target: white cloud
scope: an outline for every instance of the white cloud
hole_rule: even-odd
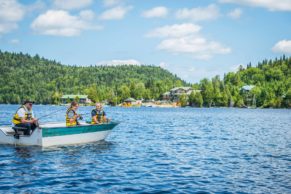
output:
[[[130,6],[125,7],[119,6],[117,7],[112,8],[108,10],[107,10],[100,15],[100,19],[103,20],[119,20],[123,19],[127,12],[131,10],[133,8]]]
[[[142,63],[137,60],[133,59],[129,59],[127,60],[118,60],[102,61],[98,62],[97,65],[104,65],[111,66],[126,65],[142,65],[140,64]]]
[[[213,55],[218,54],[227,54],[231,52],[231,49],[222,45],[221,43],[214,41],[208,40],[201,35],[200,31],[201,27],[197,25],[189,23],[184,24],[177,24],[170,26],[166,26],[155,29],[151,32],[146,35],[149,37],[160,37],[164,38],[157,47],[158,50],[163,50],[175,54],[189,54],[198,59],[205,60],[210,59]]]
[[[123,1],[121,0],[103,0],[103,2],[104,6],[109,7],[117,5],[121,3]]]
[[[86,7],[92,4],[93,2],[93,0],[54,0],[54,6],[58,9],[67,9],[65,10],[80,9]]]
[[[233,10],[228,13],[229,14],[227,15],[233,19],[239,19],[240,18],[242,14],[242,10],[238,8],[237,8]]]
[[[26,12],[29,13],[33,13],[41,11],[46,9],[46,5],[44,1],[40,0],[38,0],[33,3],[34,4],[26,5],[25,9],[26,7]]]
[[[25,14],[25,8],[15,0],[8,0],[10,1],[4,0],[0,0],[0,35],[6,33],[7,33],[15,29],[17,29],[18,25],[17,23],[22,20]]]
[[[91,10],[82,10],[79,15],[80,15],[81,18],[85,20],[93,20],[95,16],[94,12]]]
[[[20,42],[20,40],[18,39],[14,39],[10,40],[10,43],[13,44],[19,44]]]
[[[40,34],[48,35],[61,36],[76,36],[80,34],[83,30],[88,30],[93,29],[97,30],[101,28],[100,26],[96,26],[92,24],[89,22],[92,18],[92,12],[88,10],[84,12],[83,10],[80,14],[80,16],[76,16],[70,15],[67,11],[61,10],[48,10],[47,12],[43,14],[38,16],[33,22],[30,27],[36,32]]]
[[[163,26],[164,27],[157,28],[147,34],[147,37],[179,37],[195,33],[199,32],[201,28],[200,26],[195,24],[189,23],[185,23],[183,24],[179,24]]]
[[[143,17],[148,18],[159,18],[166,17],[168,14],[168,9],[166,7],[158,6],[160,7],[155,7],[149,10],[144,11],[142,14]]]
[[[219,9],[216,5],[212,4],[206,7],[199,7],[190,9],[186,8],[178,10],[176,13],[176,17],[179,19],[188,19],[194,21],[215,20],[214,19],[218,18],[220,14]]]
[[[202,37],[190,36],[184,36],[186,37],[171,38],[163,40],[157,47],[159,50],[163,50],[167,51],[171,53],[177,54],[181,53],[192,54],[195,58],[203,60],[207,60],[211,58],[214,54],[226,54],[230,53],[231,49],[227,47],[222,46],[220,43],[213,41],[209,41]]]
[[[288,54],[291,54],[291,40],[283,40],[279,41],[278,44],[277,42],[273,48],[272,47],[273,52]]]
[[[165,62],[160,62],[159,67],[166,69],[168,66],[169,65]]]
[[[261,7],[269,9],[267,10],[276,11],[291,11],[291,1],[289,0],[220,0],[221,3],[232,3],[245,5],[250,6]]]

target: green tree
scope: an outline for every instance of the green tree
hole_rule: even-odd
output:
[[[126,85],[122,85],[118,90],[118,95],[122,101],[130,97],[130,90]]]
[[[213,102],[214,96],[214,89],[212,83],[213,82],[211,82],[207,79],[203,79],[202,81],[201,79],[200,85],[201,83],[201,88],[202,92],[201,92],[203,99],[204,104],[209,107],[211,107]]]
[[[182,107],[183,107],[187,106],[188,102],[188,96],[185,94],[183,94],[179,96],[179,102],[181,106]]]
[[[60,104],[60,102],[62,94],[57,91],[53,92],[51,99],[52,99],[52,103],[55,104]]]
[[[144,83],[138,82],[140,83],[135,84],[135,85],[131,93],[132,93],[132,97],[136,98],[137,99],[141,99],[143,98],[146,91]]]
[[[74,100],[75,101],[78,103],[80,102],[80,100],[79,96],[76,96]]]
[[[203,103],[203,99],[201,93],[199,92],[193,92],[195,91],[191,92],[190,96],[189,97],[189,102],[191,106],[200,107],[202,107]]]

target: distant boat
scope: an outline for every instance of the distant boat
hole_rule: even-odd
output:
[[[45,147],[63,145],[80,144],[99,141],[105,139],[109,134],[114,127],[120,123],[116,122],[112,122],[107,123],[94,125],[86,123],[85,122],[73,127],[66,127],[65,123],[48,123],[40,125],[40,127],[34,130],[31,135],[24,135],[21,132],[15,133],[15,130],[10,126],[0,126],[0,144],[24,145],[33,146],[40,146]]]

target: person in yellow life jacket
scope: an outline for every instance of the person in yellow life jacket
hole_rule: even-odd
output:
[[[16,127],[19,127],[27,129],[25,130],[24,131],[24,135],[30,135],[33,130],[38,126],[38,119],[34,117],[34,114],[32,110],[32,106],[34,102],[30,100],[25,100],[21,107],[20,106],[14,115],[12,121],[12,125]]]
[[[95,106],[96,106],[95,109],[94,108],[91,112],[91,115],[92,119],[91,124],[100,124],[105,122],[109,122],[108,121],[106,118],[106,114],[103,109],[101,103],[96,103]]]
[[[80,105],[76,102],[74,101],[70,103],[72,104],[71,105],[66,112],[66,126],[69,127],[79,125],[78,120],[79,117],[81,120],[81,115],[77,114],[76,112],[79,106]]]

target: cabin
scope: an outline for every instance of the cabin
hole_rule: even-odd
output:
[[[133,98],[128,98],[124,100],[123,105],[125,107],[130,107],[137,101]]]
[[[124,107],[132,107],[133,106],[138,107],[142,105],[142,100],[136,100],[133,98],[128,98],[126,99],[125,99],[122,105]]]
[[[61,98],[61,103],[63,104],[67,104],[73,102],[71,101],[76,101],[81,104],[90,104],[91,102],[91,101],[88,97],[88,95],[63,95]]]
[[[163,95],[163,100],[169,101],[171,98],[171,93],[169,92],[165,92]]]
[[[170,91],[163,94],[163,100],[176,102],[179,101],[179,97],[183,94],[186,94],[188,96],[193,92],[201,92],[201,90],[194,90],[193,88],[189,87],[176,87],[170,90]]]
[[[241,90],[241,91],[245,92],[249,92],[256,86],[252,85],[246,85],[242,87]]]

